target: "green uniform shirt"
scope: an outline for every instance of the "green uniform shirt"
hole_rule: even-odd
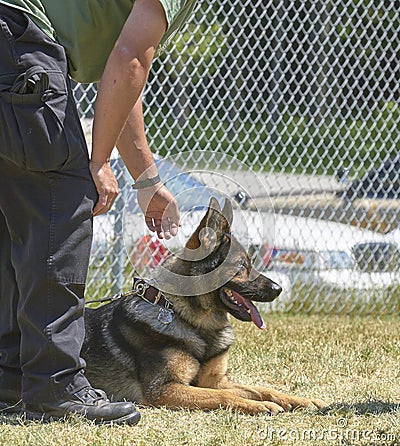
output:
[[[56,40],[65,48],[68,58],[70,75],[79,82],[86,83],[98,81],[101,77],[107,60],[110,53],[133,6],[134,0],[0,0],[0,3],[19,9],[27,13],[38,26],[50,37]],[[196,0],[159,0],[164,9],[168,24],[167,30],[161,41],[156,53],[158,55],[162,52],[185,22],[195,6]]]

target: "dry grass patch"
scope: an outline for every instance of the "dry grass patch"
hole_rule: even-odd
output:
[[[0,419],[0,446],[54,446],[58,445],[93,446],[157,445],[162,446],[193,445],[199,446],[288,445],[316,444],[321,445],[400,445],[400,322],[397,317],[363,318],[279,315],[268,315],[265,319],[268,328],[264,331],[257,330],[252,324],[235,322],[236,342],[231,355],[230,374],[233,379],[250,384],[264,384],[302,396],[312,396],[325,399],[330,405],[325,412],[300,411],[272,417],[264,416],[247,416],[231,411],[220,410],[211,412],[157,409],[142,409],[142,420],[137,427],[97,427],[76,417],[63,422],[45,424],[35,423],[24,425],[17,419]]]

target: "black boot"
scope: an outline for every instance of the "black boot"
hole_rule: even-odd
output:
[[[27,420],[36,420],[47,421],[58,420],[68,415],[73,414],[81,415],[97,424],[123,424],[134,425],[138,423],[140,419],[140,414],[133,403],[129,402],[119,402],[111,403],[103,391],[89,387],[86,387],[72,395],[68,399],[51,403],[25,404],[25,416]]]

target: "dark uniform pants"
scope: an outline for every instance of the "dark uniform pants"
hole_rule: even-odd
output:
[[[23,400],[28,403],[55,401],[88,385],[83,372],[85,364],[80,355],[84,334],[83,312],[84,302],[83,297],[88,265],[92,232],[92,211],[97,195],[89,170],[87,149],[71,91],[64,49],[50,39],[26,16],[18,11],[0,5],[0,398],[22,393]]]

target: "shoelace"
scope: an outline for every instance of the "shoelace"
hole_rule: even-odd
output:
[[[94,404],[100,401],[103,401],[107,402],[109,401],[105,392],[100,389],[95,389],[89,386],[88,386],[75,393],[75,397],[76,395],[82,402],[90,404]]]

